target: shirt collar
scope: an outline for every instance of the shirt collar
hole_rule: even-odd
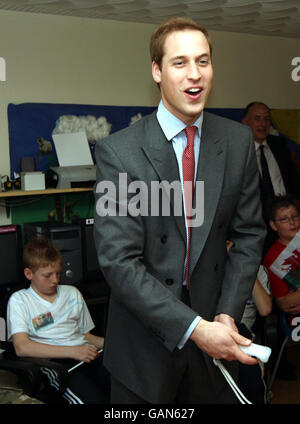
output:
[[[179,134],[187,125],[180,120],[176,117],[166,108],[161,100],[158,107],[157,114],[157,118],[160,125],[168,141],[172,140],[175,136]],[[199,136],[201,136],[201,132],[203,120],[203,113],[202,113],[193,124],[195,126],[198,128]]]
[[[268,145],[266,139],[261,143],[259,143],[255,141],[255,150],[258,151],[260,146],[263,145],[264,147],[268,147]]]

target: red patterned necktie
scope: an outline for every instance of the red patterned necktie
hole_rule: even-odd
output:
[[[184,188],[184,196],[187,225],[188,236],[187,245],[186,268],[186,279],[187,289],[189,289],[189,267],[190,251],[191,231],[190,222],[192,211],[192,205],[194,186],[195,161],[194,156],[194,139],[197,128],[196,126],[185,127],[185,131],[187,138],[187,145],[183,153],[182,161],[182,165]]]

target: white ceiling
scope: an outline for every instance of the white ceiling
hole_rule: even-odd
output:
[[[265,0],[261,1],[249,0],[59,0],[0,0],[0,9],[6,10],[81,17],[108,19],[113,20],[157,24],[171,16],[186,16],[193,19],[208,29],[287,37],[300,38],[300,0]]]

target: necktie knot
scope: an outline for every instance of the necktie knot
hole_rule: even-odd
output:
[[[195,135],[197,128],[196,126],[188,126],[185,128],[185,132],[187,137],[187,143],[188,145],[191,144],[193,145]]]

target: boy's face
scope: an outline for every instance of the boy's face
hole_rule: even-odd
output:
[[[285,244],[289,243],[293,238],[296,234],[299,228],[300,220],[299,214],[296,208],[292,205],[286,208],[284,207],[277,209],[275,220],[271,220],[270,223],[271,228],[278,233],[279,240]]]
[[[32,271],[29,267],[24,269],[24,274],[27,279],[31,281],[32,288],[40,295],[49,296],[56,294],[57,290],[57,286],[59,283],[61,268],[61,263],[62,262],[58,261],[43,267],[38,268],[36,271]]]

